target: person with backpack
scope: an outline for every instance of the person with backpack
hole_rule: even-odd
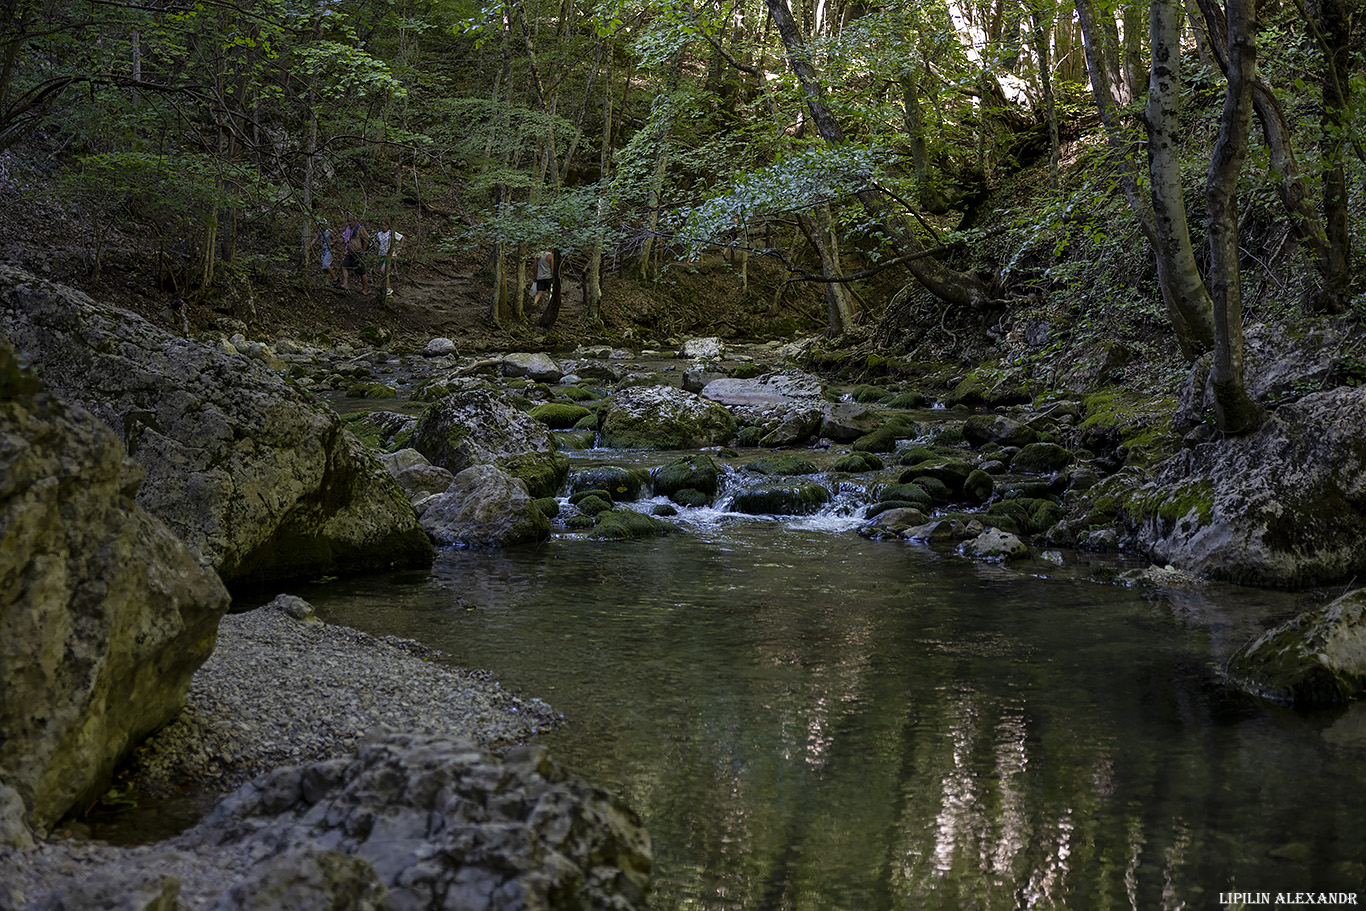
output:
[[[359,223],[354,213],[347,213],[347,226],[343,229],[342,238],[344,253],[342,264],[342,290],[349,290],[350,273],[354,271],[362,279],[362,294],[369,294],[369,281],[363,257],[370,244],[370,235],[367,229]]]

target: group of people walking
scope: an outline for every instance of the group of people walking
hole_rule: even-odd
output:
[[[357,218],[354,213],[347,213],[345,226],[337,233],[323,220],[318,220],[315,241],[321,249],[320,267],[332,280],[332,285],[344,291],[349,291],[352,274],[360,278],[362,294],[369,294],[369,277],[366,260],[372,246],[377,250],[379,274],[383,279],[386,296],[393,294],[391,279],[394,262],[404,235],[395,230],[389,217],[382,218],[379,231],[372,234]],[[334,252],[341,252],[340,276],[335,261]]]

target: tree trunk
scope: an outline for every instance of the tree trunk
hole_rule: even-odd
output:
[[[1314,11],[1318,22],[1324,56],[1321,78],[1323,153],[1323,207],[1327,238],[1327,247],[1324,268],[1325,288],[1319,303],[1319,309],[1335,313],[1345,312],[1347,304],[1347,291],[1351,254],[1347,204],[1348,198],[1345,164],[1349,125],[1349,100],[1350,86],[1348,69],[1350,22],[1348,4],[1343,0],[1319,0]]]
[[[1132,152],[1123,134],[1110,88],[1104,46],[1097,33],[1094,11],[1089,0],[1074,0],[1082,34],[1095,102],[1112,152],[1119,168],[1121,185],[1131,210],[1153,249],[1159,286],[1180,347],[1185,356],[1191,359],[1214,344],[1210,297],[1202,282],[1193,282],[1190,271],[1179,268],[1180,262],[1167,238],[1174,235],[1176,227],[1169,223],[1159,232],[1158,221],[1150,207],[1154,201],[1144,196],[1139,187]],[[1163,181],[1176,180],[1179,189],[1179,173],[1164,176]],[[1175,161],[1175,148],[1170,148],[1171,157]],[[1150,146],[1163,144],[1150,141]],[[1184,243],[1189,244],[1188,232]]]
[[[822,205],[812,210],[810,214],[799,214],[799,219],[808,237],[817,251],[822,267],[822,274],[827,278],[842,275],[839,254],[838,239],[833,230],[829,206]],[[843,283],[827,281],[824,285],[828,311],[829,335],[835,338],[853,327],[855,314],[854,305],[847,287]]]
[[[1168,308],[1178,339],[1192,341],[1181,345],[1189,357],[1213,342],[1212,326],[1200,323],[1200,318],[1212,312],[1213,303],[1196,264],[1182,188],[1179,153],[1181,133],[1180,122],[1181,84],[1179,30],[1185,15],[1180,0],[1150,0],[1150,31],[1152,59],[1145,113],[1153,219],[1153,245],[1164,283],[1173,287],[1172,298],[1187,304]],[[1203,339],[1200,345],[1194,343],[1197,338]]]
[[[1252,106],[1252,83],[1255,77],[1256,52],[1255,35],[1255,0],[1229,0],[1227,16],[1228,79],[1220,126],[1206,184],[1207,220],[1211,262],[1211,288],[1214,305],[1215,343],[1211,379],[1215,394],[1216,424],[1221,431],[1237,435],[1255,430],[1263,420],[1262,408],[1247,394],[1243,372],[1243,341],[1236,188],[1246,153]]]
[[[788,53],[789,63],[801,86],[807,107],[820,134],[827,143],[837,145],[844,142],[842,130],[825,101],[823,89],[802,38],[785,0],[766,0],[770,14]],[[993,298],[989,286],[974,275],[953,271],[932,257],[926,256],[907,263],[911,273],[934,295],[947,302],[961,306],[978,307],[987,305]],[[921,252],[925,247],[900,219],[886,217],[886,205],[878,191],[866,189],[856,194],[871,217],[880,221],[893,239],[899,255]]]
[[[553,263],[551,294],[550,299],[545,310],[542,314],[536,325],[544,329],[552,329],[557,320],[561,306],[562,297],[561,292],[562,257],[560,249],[552,249],[553,257]]]
[[[1052,21],[1056,14],[1056,8],[1051,0],[1044,2],[1032,0],[1032,23],[1031,34],[1039,68],[1042,96],[1048,125],[1049,139],[1049,187],[1055,189],[1059,187],[1060,142],[1056,101],[1053,86],[1049,43]]]

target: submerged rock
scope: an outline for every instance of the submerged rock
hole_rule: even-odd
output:
[[[340,418],[257,361],[164,332],[131,313],[101,305],[80,292],[44,281],[9,267],[0,267],[0,329],[32,358],[34,369],[53,392],[85,406],[120,436],[129,454],[148,471],[137,497],[138,504],[163,521],[230,585],[357,572],[397,565],[429,565],[433,552],[406,497],[370,452],[343,428]]]
[[[1366,589],[1358,589],[1339,598],[1325,607],[1305,612],[1263,635],[1237,653],[1229,662],[1228,674],[1245,689],[1267,698],[1303,706],[1346,702],[1366,695]]]
[[[0,342],[0,609],[0,781],[20,796],[32,826],[46,829],[72,808],[94,801],[107,787],[115,766],[143,737],[170,721],[181,709],[192,674],[212,652],[218,623],[230,601],[224,586],[166,526],[133,501],[143,470],[128,459],[114,433],[88,412],[41,390],[17,365],[11,349]],[[0,828],[9,844],[26,840],[10,800],[0,799],[10,807]]]
[[[960,553],[976,560],[1002,562],[1026,558],[1030,555],[1029,547],[1015,535],[997,528],[987,528],[976,537],[964,542],[960,547]]]

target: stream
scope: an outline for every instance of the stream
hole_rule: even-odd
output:
[[[1092,580],[1128,566],[1118,558],[1063,551],[1060,562],[973,563],[945,549],[857,537],[858,510],[841,501],[805,519],[741,516],[710,508],[680,510],[686,534],[624,542],[590,541],[561,529],[545,545],[494,551],[442,549],[431,571],[369,576],[299,590],[327,621],[427,642],[453,664],[491,669],[503,685],[545,700],[564,715],[565,725],[544,737],[552,756],[589,780],[621,794],[644,819],[655,841],[654,909],[795,909],[1216,908],[1230,891],[1356,891],[1366,884],[1366,790],[1359,786],[1366,745],[1366,707],[1307,715],[1254,701],[1227,688],[1218,672],[1228,655],[1266,627],[1315,603],[1308,596],[1215,585],[1133,589]],[[628,464],[642,453],[574,453],[575,469],[595,461]]]

